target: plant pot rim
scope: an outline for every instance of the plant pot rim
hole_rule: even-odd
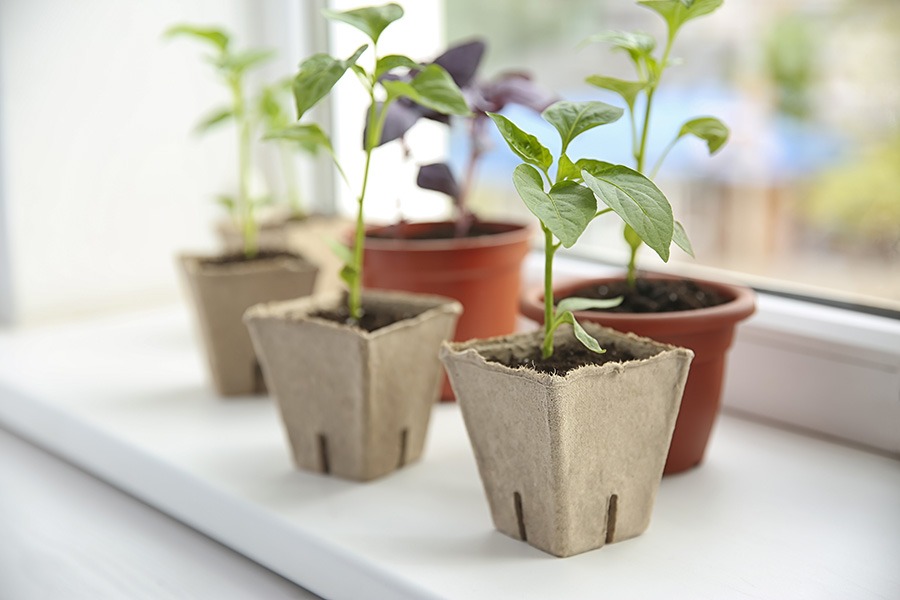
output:
[[[207,254],[183,253],[178,255],[178,260],[183,264],[186,271],[193,275],[201,274],[210,277],[219,277],[235,276],[286,269],[295,272],[308,272],[317,270],[316,266],[301,255],[285,251],[276,256],[265,256],[237,262],[220,263],[220,264],[204,262],[211,259],[227,256],[223,253]]]
[[[437,251],[458,250],[501,246],[517,244],[529,240],[533,231],[533,225],[508,221],[495,221],[478,221],[479,224],[491,227],[497,227],[499,231],[473,237],[436,239],[387,238],[371,237],[370,234],[385,231],[397,226],[397,224],[373,226],[366,227],[365,248],[382,252]],[[420,229],[425,229],[431,227],[453,225],[453,221],[408,222],[405,226]]]
[[[422,312],[413,317],[402,319],[373,331],[368,331],[359,327],[312,316],[311,313],[340,306],[345,300],[345,292],[327,292],[287,301],[258,304],[248,309],[243,318],[245,322],[255,319],[274,319],[297,323],[311,323],[323,328],[350,332],[365,340],[376,339],[397,330],[414,326],[441,314],[462,314],[463,306],[456,300],[442,296],[393,291],[363,290],[362,297],[386,303],[412,305],[425,308]]]
[[[585,377],[592,377],[607,373],[620,373],[640,366],[648,361],[672,355],[693,356],[693,350],[664,343],[631,333],[626,333],[591,322],[581,324],[603,345],[605,340],[614,339],[646,356],[622,362],[609,362],[602,364],[588,364],[569,371],[563,375],[538,371],[528,366],[512,367],[485,357],[481,352],[485,347],[499,347],[506,346],[538,348],[542,345],[543,332],[539,330],[516,333],[510,335],[456,342],[443,342],[440,355],[442,361],[452,356],[456,360],[467,362],[482,369],[506,374],[527,379],[546,386],[554,386],[564,385]]]
[[[647,273],[642,278],[671,280],[678,279],[685,279],[693,281],[703,286],[712,288],[731,299],[724,303],[713,307],[655,313],[635,313],[600,311],[575,311],[576,316],[584,319],[601,318],[604,324],[616,328],[621,325],[632,323],[656,324],[663,327],[667,333],[695,328],[694,323],[700,318],[704,319],[705,327],[710,329],[741,321],[753,314],[755,310],[755,293],[750,287],[691,277],[683,277],[659,273]],[[536,285],[524,291],[520,298],[520,310],[526,317],[539,322],[543,322],[544,308],[544,292],[543,285]],[[581,288],[624,279],[624,275],[575,280],[552,288],[555,296],[564,298]]]

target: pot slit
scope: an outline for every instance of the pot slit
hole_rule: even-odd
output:
[[[325,474],[330,474],[330,467],[327,443],[327,437],[323,434],[318,434],[318,442],[321,464],[321,472]]]
[[[618,495],[612,494],[609,499],[607,514],[607,523],[605,543],[609,544],[614,542],[618,504]]]
[[[519,536],[521,540],[527,542],[527,538],[521,494],[518,492],[514,492],[514,506],[518,524]]]
[[[408,439],[408,435],[409,429],[405,428],[400,431],[400,450],[399,459],[397,467],[402,468],[406,463],[406,459]]]

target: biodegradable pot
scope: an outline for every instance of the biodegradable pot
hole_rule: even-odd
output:
[[[300,254],[319,267],[319,274],[316,281],[315,289],[316,293],[339,291],[345,287],[339,276],[343,263],[328,245],[328,240],[341,240],[353,225],[352,221],[342,217],[336,217],[312,214],[301,218],[291,218],[288,213],[280,212],[261,221],[258,241],[259,247],[264,250],[281,251],[285,250]],[[243,252],[243,238],[231,221],[221,221],[216,228],[223,246],[227,252]]]
[[[691,349],[696,355],[688,379],[665,470],[666,474],[678,473],[697,466],[702,460],[719,409],[727,352],[732,343],[736,324],[751,315],[755,309],[755,296],[751,289],[710,281],[694,279],[701,286],[714,289],[729,300],[724,304],[704,309],[657,313],[621,313],[605,311],[583,311],[575,313],[580,322],[595,322],[625,332],[630,332],[662,342]],[[529,318],[542,323],[544,315],[543,287],[526,290],[522,297],[521,310]],[[558,299],[573,295],[577,290],[613,281],[618,278],[602,278],[575,282],[554,288],[554,297]],[[663,275],[651,275],[650,277],[671,278]]]
[[[247,330],[242,321],[243,313],[251,306],[262,302],[294,298],[310,294],[316,278],[317,269],[303,258],[288,255],[245,261],[216,264],[214,257],[184,255],[180,257],[182,271],[192,298],[215,390],[222,396],[229,396],[264,393],[266,390]]]
[[[433,405],[437,401],[442,372],[438,356],[439,344],[451,336],[462,307],[452,299],[403,293],[364,291],[363,307],[371,311],[395,307],[412,316],[371,332],[315,316],[319,311],[335,309],[344,302],[342,294],[326,294],[293,301],[260,305],[248,310],[245,317],[269,387],[277,400],[296,465],[302,469],[362,481],[378,478],[420,458]]]
[[[499,363],[510,356],[527,356],[542,343],[543,332],[520,333],[512,336],[443,345],[441,355],[457,396],[497,530],[556,556],[566,557],[640,535],[648,526],[693,352],[587,323],[584,327],[604,345],[613,342],[630,350],[637,360],[584,366],[562,376],[542,373],[526,367],[512,368]],[[556,332],[556,352],[564,352],[567,346],[577,343],[568,325]]]
[[[488,233],[475,237],[432,239],[427,236],[441,230],[453,231],[455,223],[415,223],[369,228],[364,251],[364,285],[368,288],[401,290],[410,292],[442,295],[458,300],[466,310],[458,322],[454,339],[458,341],[504,335],[516,331],[521,265],[529,249],[530,229],[523,225],[495,222],[478,222],[477,226]],[[452,400],[452,391],[446,382],[441,396]],[[405,237],[380,237],[396,233]]]

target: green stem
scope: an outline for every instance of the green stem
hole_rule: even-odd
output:
[[[244,245],[244,253],[247,258],[252,258],[258,253],[257,226],[253,217],[253,209],[249,196],[249,183],[251,167],[251,124],[247,116],[241,78],[234,75],[230,80],[230,84],[234,101],[234,112],[236,121],[238,125],[238,140],[239,186],[235,210],[240,220]]]
[[[636,283],[636,257],[640,245],[635,246],[630,246],[630,257],[627,268],[627,275],[626,277],[628,286],[633,289]]]
[[[542,227],[545,237],[545,258],[544,281],[544,301],[545,305],[544,326],[544,337],[542,349],[542,356],[545,360],[551,357],[554,350],[553,346],[554,318],[554,301],[552,285],[553,283],[553,263],[554,255],[558,247],[553,242],[553,236],[549,229],[542,222]]]
[[[679,138],[677,136],[668,144],[659,157],[651,172],[650,179],[655,179],[655,178],[663,163],[668,154],[669,154],[676,144]]]
[[[291,214],[294,217],[300,217],[304,215],[304,211],[302,205],[296,178],[296,171],[292,155],[287,144],[279,142],[278,147]]]

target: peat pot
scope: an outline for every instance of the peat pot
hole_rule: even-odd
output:
[[[662,342],[691,349],[695,354],[688,379],[665,470],[666,475],[682,472],[701,464],[719,409],[727,352],[732,343],[736,325],[755,311],[755,295],[749,288],[710,281],[693,279],[703,288],[714,290],[727,299],[725,303],[708,308],[660,313],[621,313],[606,311],[581,311],[575,313],[579,322],[591,321],[625,332],[630,332]],[[522,296],[521,309],[524,315],[538,322],[543,322],[543,288],[536,287],[526,291]],[[617,278],[602,278],[575,282],[554,288],[554,297],[558,300],[575,294],[578,290],[607,283]],[[651,275],[647,277],[670,278],[662,275]]]
[[[457,396],[496,528],[501,532],[559,557],[569,556],[638,536],[647,529],[693,352],[588,323],[583,326],[603,345],[614,343],[629,350],[635,360],[583,366],[564,375],[541,373],[529,367],[512,368],[502,363],[512,357],[528,356],[542,341],[543,332],[531,332],[496,338],[443,345],[441,356]],[[556,353],[578,343],[569,325],[557,331]]]
[[[265,393],[266,389],[252,345],[242,317],[247,308],[261,302],[294,298],[310,294],[315,282],[317,269],[302,257],[286,254],[278,254],[247,261],[224,261],[220,258],[184,255],[180,257],[180,263],[193,303],[214,387],[221,396],[229,396]]]
[[[270,390],[276,398],[296,465],[302,469],[362,481],[378,478],[420,458],[433,405],[437,401],[442,373],[438,355],[440,344],[451,336],[462,307],[450,298],[403,293],[363,291],[363,307],[366,313],[399,315],[399,320],[372,331],[324,318],[320,313],[338,310],[345,303],[342,293],[324,294],[293,301],[259,305],[248,310],[245,317]]]
[[[476,222],[475,227],[483,234],[473,237],[451,238],[455,224],[448,222],[416,223],[369,228],[364,253],[364,285],[368,288],[401,290],[410,292],[443,295],[457,300],[464,306],[464,314],[460,317],[454,337],[458,341],[504,335],[514,332],[517,324],[521,265],[528,251],[531,229],[522,225],[498,222]],[[450,387],[446,384],[441,395],[446,399],[453,399]]]

